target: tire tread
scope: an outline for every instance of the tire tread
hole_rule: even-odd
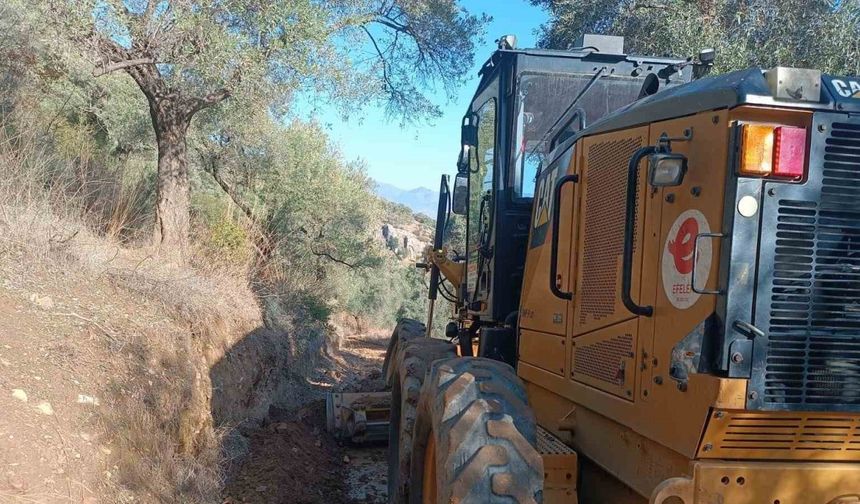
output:
[[[436,445],[437,496],[440,502],[466,504],[489,503],[498,504],[515,502],[519,504],[536,504],[542,502],[543,462],[535,447],[537,434],[536,420],[528,405],[524,386],[510,366],[494,360],[479,358],[455,358],[434,362],[423,385],[415,435],[418,442],[432,434]],[[417,483],[423,475],[423,449],[426,439],[412,453],[412,481]],[[420,493],[413,489],[409,502],[420,502]]]

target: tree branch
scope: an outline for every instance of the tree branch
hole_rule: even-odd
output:
[[[189,118],[199,111],[213,106],[225,100],[231,96],[232,92],[230,89],[222,88],[208,94],[202,98],[195,98],[189,99],[189,104],[185,113],[187,118]]]
[[[379,46],[376,40],[366,26],[362,25],[361,28],[364,31],[371,41],[379,57],[382,64],[383,76],[383,80],[391,93],[398,94],[396,87],[390,79],[388,72],[388,62],[383,52]]]
[[[128,60],[109,62],[111,63],[102,63],[101,67],[94,68],[92,74],[94,77],[98,77],[120,70],[132,67],[148,64],[156,64],[156,61],[151,58],[137,58]]]
[[[164,82],[152,57],[148,55],[141,56],[141,52],[132,53],[114,41],[98,34],[93,28],[86,39],[101,56],[110,63],[102,63],[103,68],[116,65],[118,67],[110,71],[122,69],[132,77],[150,102],[160,99],[167,95],[169,90]],[[108,72],[98,73],[98,68],[93,71],[93,75],[103,75]]]
[[[638,9],[647,10],[651,9],[662,10],[666,10],[670,7],[664,4],[658,4],[638,3],[634,3],[632,8],[638,10]]]
[[[388,17],[384,16],[378,16],[374,21],[378,23],[393,29],[400,32],[409,33],[410,31],[408,26],[396,22],[392,19]]]
[[[312,254],[318,257],[323,257],[328,259],[336,263],[344,265],[352,269],[355,269],[359,267],[359,265],[354,263],[350,263],[346,261],[336,258],[327,252],[319,252],[312,250],[311,251]]]
[[[143,14],[142,24],[147,31],[155,10],[159,0],[148,0],[147,5]]]
[[[222,176],[217,164],[216,160],[214,157],[209,160],[208,166],[204,165],[206,171],[210,173],[215,181],[230,198],[243,212],[251,222],[256,222],[255,216],[252,209],[244,203],[234,189],[226,181]]]
[[[246,215],[257,238],[251,241],[259,257],[264,259],[268,259],[271,253],[275,248],[276,244],[271,236],[264,231],[257,221],[253,211],[248,205],[243,202],[234,188],[230,186],[222,176],[217,164],[217,155],[209,156],[203,155],[202,150],[198,150],[203,161],[204,171],[209,173],[220,187],[245,215]]]

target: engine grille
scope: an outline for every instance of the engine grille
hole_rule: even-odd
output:
[[[579,324],[583,325],[589,322],[605,322],[616,313],[619,280],[618,276],[620,259],[623,252],[624,232],[626,213],[626,199],[628,162],[633,153],[642,146],[642,139],[638,137],[597,143],[589,150],[587,162],[584,203],[585,207],[584,240],[588,245],[584,250],[582,265],[582,286],[579,294],[581,306]],[[640,226],[637,210],[636,217],[636,237]],[[640,181],[644,170],[640,170]],[[636,201],[642,202],[642,197]]]
[[[860,124],[833,123],[821,149],[813,149],[808,183],[786,189],[777,188],[777,206],[769,224],[775,223],[775,243],[771,252],[764,244],[761,251],[764,265],[772,253],[772,280],[766,280],[764,302],[767,320],[767,343],[761,401],[764,409],[819,410],[860,410]],[[772,233],[765,218],[762,233]]]
[[[625,384],[625,367],[633,351],[633,336],[629,333],[624,333],[609,339],[600,340],[590,344],[579,344],[575,350],[572,369],[574,378],[582,375],[614,385],[621,386]]]
[[[840,415],[825,416],[818,413],[717,411],[711,417],[701,444],[699,456],[705,458],[734,459],[787,459],[860,461],[860,417]]]

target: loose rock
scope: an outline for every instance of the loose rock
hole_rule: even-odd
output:
[[[78,404],[85,404],[95,406],[99,406],[100,402],[99,402],[98,398],[91,396],[87,395],[79,394],[77,400]]]
[[[49,296],[40,296],[34,293],[30,297],[30,301],[38,307],[44,310],[50,310],[54,308],[54,303],[53,299]]]
[[[53,415],[54,411],[50,403],[46,401],[43,401],[36,406],[36,410],[45,415]]]

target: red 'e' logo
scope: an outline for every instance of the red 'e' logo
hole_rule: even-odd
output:
[[[674,239],[669,242],[667,246],[668,251],[673,255],[675,269],[682,275],[691,274],[693,267],[693,263],[694,241],[699,232],[699,226],[697,220],[693,217],[688,217],[680,226]]]

